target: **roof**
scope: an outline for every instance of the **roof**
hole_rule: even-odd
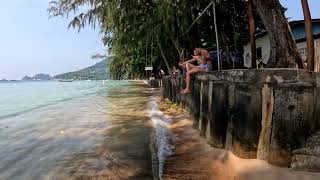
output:
[[[297,43],[304,42],[306,41],[306,37],[302,37],[304,38],[295,39],[296,44]],[[314,39],[319,39],[320,38],[320,34],[318,33],[319,34],[314,34]]]
[[[258,38],[264,37],[264,36],[268,34],[268,31],[264,30],[266,31],[262,31],[260,32],[255,34],[255,37]]]
[[[301,25],[304,25],[305,23],[305,21],[303,20],[296,20],[294,21],[290,21],[289,23],[291,28]],[[320,23],[320,19],[312,19],[312,23]]]
[[[305,21],[303,20],[296,20],[294,21],[290,21],[289,24],[291,28],[295,28],[296,27],[301,26],[303,25],[304,27]],[[255,39],[260,38],[265,36],[269,33],[265,30],[255,34],[255,38],[257,38]],[[306,41],[306,37],[301,37],[303,38],[295,38],[296,43]],[[314,24],[316,23],[320,23],[320,18],[316,19],[312,19],[312,23]],[[320,38],[320,34],[318,33],[314,33],[314,39],[316,39]],[[246,40],[245,38],[245,43],[249,43],[249,38],[247,38]]]

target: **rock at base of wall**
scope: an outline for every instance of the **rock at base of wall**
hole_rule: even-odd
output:
[[[320,131],[308,138],[306,145],[302,148],[298,149],[293,152],[292,163],[291,165],[292,169],[296,170],[305,171],[320,172]]]

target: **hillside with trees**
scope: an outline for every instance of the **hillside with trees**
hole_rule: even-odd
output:
[[[83,80],[105,80],[107,79],[109,75],[107,69],[107,61],[105,60],[101,60],[103,61],[99,62],[92,66],[82,69],[78,71],[70,72],[54,76],[55,79],[64,79]]]

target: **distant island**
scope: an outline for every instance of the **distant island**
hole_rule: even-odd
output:
[[[56,79],[63,79],[82,80],[104,80],[108,79],[109,74],[107,68],[107,62],[108,61],[104,60],[100,62],[99,62],[92,66],[82,69],[78,71],[70,72],[54,76],[53,78]]]
[[[22,78],[22,81],[47,81],[56,79],[63,80],[104,80],[108,79],[109,75],[109,73],[107,67],[107,62],[108,61],[104,60],[99,62],[92,66],[82,69],[78,71],[70,72],[57,75],[53,77],[52,77],[48,74],[41,73],[31,77],[27,75]],[[4,81],[6,80],[2,80],[0,81]]]
[[[54,79],[49,75],[47,74],[39,73],[41,74],[36,74],[36,75],[32,77],[28,76],[27,75],[22,78],[23,81],[46,81]]]

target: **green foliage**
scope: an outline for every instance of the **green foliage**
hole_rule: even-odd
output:
[[[94,65],[83,69],[78,71],[65,73],[63,74],[57,75],[53,78],[60,79],[65,79],[84,80],[106,80],[108,77],[107,66],[106,60],[102,60],[101,62],[97,63]]]
[[[182,47],[190,51],[195,47],[202,47],[209,48],[215,47],[215,41],[212,10],[211,7],[196,24],[189,29],[190,26],[197,17],[211,1],[209,0],[197,0],[193,1],[185,0],[128,0],[124,1],[118,0],[56,0],[50,3],[49,11],[52,16],[69,16],[73,13],[74,17],[69,26],[80,29],[87,25],[100,28],[103,35],[103,41],[109,49],[109,53],[114,56],[110,62],[110,70],[111,74],[114,79],[134,78],[143,78],[145,73],[143,68],[147,65],[152,65],[156,70],[161,67],[165,69],[164,63],[157,42],[158,41],[163,49],[164,54],[169,61],[170,66],[178,64],[180,54]],[[247,21],[246,0],[220,0],[217,9],[219,28],[223,35],[227,37],[224,46],[230,46],[231,50],[239,50],[242,44],[243,38],[247,36]]]

